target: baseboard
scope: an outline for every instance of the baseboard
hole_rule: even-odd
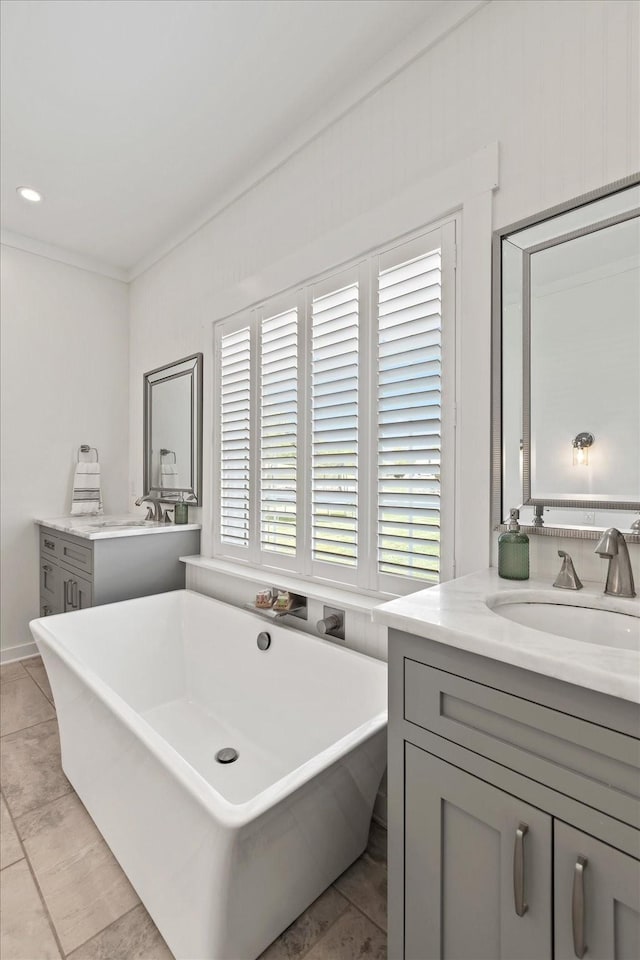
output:
[[[29,658],[38,655],[38,648],[35,642],[28,643],[6,648],[0,650],[0,664],[3,664]]]

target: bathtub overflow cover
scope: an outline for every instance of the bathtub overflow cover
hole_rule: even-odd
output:
[[[262,651],[266,651],[269,647],[271,643],[271,638],[268,632],[263,631],[258,634],[257,639],[257,644],[258,648]]]
[[[237,750],[231,747],[225,747],[218,751],[215,756],[216,761],[222,764],[226,764],[234,762],[238,757],[239,755]]]

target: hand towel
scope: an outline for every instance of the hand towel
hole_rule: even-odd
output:
[[[103,506],[101,493],[100,472],[100,464],[96,462],[83,462],[77,462],[74,477],[71,510],[71,515],[103,515]]]
[[[177,488],[179,484],[179,477],[177,465],[173,462],[166,463],[161,460],[160,471],[160,486],[166,488]]]

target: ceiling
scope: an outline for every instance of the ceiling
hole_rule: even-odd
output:
[[[98,0],[2,0],[2,228],[130,272],[155,255],[260,176],[367,92],[362,82],[370,79],[369,88],[382,81],[381,66],[392,72],[394,50],[411,54],[408,46],[443,14],[443,0]],[[28,204],[16,195],[18,185],[34,186],[46,196],[41,204]]]

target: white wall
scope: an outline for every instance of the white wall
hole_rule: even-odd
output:
[[[133,282],[131,292],[131,492],[142,489],[142,372],[192,352],[205,352],[205,491],[210,482],[206,453],[211,431],[211,322],[233,305],[237,308],[268,292],[257,288],[256,280],[271,264],[284,263],[300,248],[315,244],[322,269],[332,266],[332,251],[323,247],[323,237],[348,225],[369,210],[387,204],[417,181],[441,172],[494,141],[500,141],[500,187],[493,199],[493,227],[501,226],[629,174],[640,167],[640,92],[638,57],[640,8],[636,2],[545,2],[490,2],[384,85]],[[489,505],[490,347],[489,301],[484,295],[462,302],[462,353],[473,345],[474,356],[466,368],[459,419],[462,430],[468,417],[477,426],[461,466],[467,490],[475,494],[460,506],[470,521],[460,533],[469,539],[469,564],[489,563],[491,541]],[[462,272],[483,282],[488,276],[491,226],[487,226],[483,256],[471,261],[462,249]],[[424,210],[415,209],[415,227],[422,225]]]
[[[128,289],[125,283],[2,244],[2,452],[1,515],[2,605],[1,640],[3,660],[27,655],[31,641],[27,621],[39,615],[38,536],[33,519],[59,516],[70,511],[71,484],[78,446],[86,442],[98,448],[101,462],[104,506],[106,513],[126,510],[128,466]]]

